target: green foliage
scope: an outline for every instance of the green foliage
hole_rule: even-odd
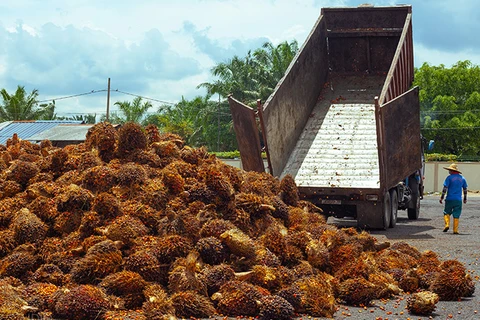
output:
[[[85,123],[86,124],[95,124],[96,122],[96,114],[88,114],[84,115],[77,115],[70,117],[55,117],[56,120],[64,120],[81,121]]]
[[[421,68],[416,69],[414,85],[420,86],[420,100],[422,133],[426,139],[435,141],[434,153],[453,154],[460,156],[480,156],[480,119],[479,115],[480,109],[480,67],[473,64],[469,61],[460,61],[448,69],[444,65],[434,66],[424,63]]]
[[[433,153],[429,154],[426,154],[425,159],[427,161],[438,161],[455,162],[459,159],[458,158],[456,155],[448,154]]]
[[[53,103],[38,105],[37,96],[38,98],[38,90],[34,89],[29,95],[23,86],[18,86],[14,94],[13,95],[9,93],[4,89],[0,89],[0,94],[3,101],[0,105],[0,121],[27,120],[49,120],[54,119],[55,115],[54,116],[55,104]]]
[[[114,112],[109,115],[109,122],[115,124],[123,124],[127,122],[132,122],[141,123],[146,113],[152,106],[151,102],[147,101],[143,102],[141,97],[135,97],[132,102],[128,101],[124,101],[122,102],[118,101],[113,104],[118,106],[119,110],[118,114]],[[106,121],[106,116],[102,116],[100,121]]]

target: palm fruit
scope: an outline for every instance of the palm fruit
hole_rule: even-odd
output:
[[[134,239],[150,234],[150,230],[144,225],[140,219],[133,217],[129,215],[122,215],[117,218],[110,223],[103,229],[101,231],[107,238],[113,241],[121,241],[123,244],[128,246],[132,244]]]
[[[32,274],[31,279],[36,282],[49,283],[53,284],[57,286],[61,286],[65,279],[65,275],[59,267],[53,264],[43,264]]]
[[[81,285],[67,289],[61,289],[56,298],[53,312],[53,316],[56,317],[76,320],[99,319],[110,307],[110,305],[106,295],[100,288],[90,285]]]
[[[25,188],[31,178],[38,174],[39,170],[38,166],[34,163],[27,162],[19,160],[13,163],[8,169],[5,173],[5,177],[7,180],[11,180],[16,182],[22,186],[22,188]]]
[[[175,314],[175,310],[173,306],[172,302],[169,298],[163,287],[158,284],[149,284],[143,292],[146,299],[147,300],[143,303],[142,310],[147,318],[148,319],[169,319],[171,318],[166,316],[171,316]]]
[[[321,272],[315,275],[299,279],[293,284],[298,287],[299,295],[301,298],[301,306],[300,310],[307,313],[312,316],[317,317],[333,317],[336,310],[333,288],[330,282],[331,282],[332,277],[325,273]]]
[[[255,264],[268,266],[269,267],[278,267],[282,264],[281,263],[280,259],[273,253],[268,249],[264,247],[261,247],[256,250],[256,257]]]
[[[401,242],[397,242],[391,245],[391,249],[404,253],[411,256],[412,257],[416,260],[420,259],[422,255],[420,251],[414,247],[402,241]]]
[[[275,210],[271,213],[273,217],[280,219],[284,222],[287,227],[289,223],[289,213],[288,206],[283,202],[279,196],[274,196],[271,200],[273,206]]]
[[[379,252],[379,253],[376,257],[377,264],[381,270],[387,271],[391,269],[404,269],[404,270],[412,268],[417,265],[417,261],[411,256],[402,252],[391,249],[387,249]]]
[[[259,320],[288,320],[293,319],[294,313],[294,307],[285,299],[277,295],[271,295],[263,297],[259,300]]]
[[[93,210],[97,212],[103,219],[108,219],[113,218],[119,216],[122,212],[120,205],[120,201],[116,197],[109,193],[103,192],[98,194],[95,198],[93,202]]]
[[[99,286],[104,289],[106,293],[124,298],[126,309],[134,309],[141,306],[145,300],[143,292],[145,290],[147,283],[138,273],[130,271],[122,271],[108,275],[100,282]]]
[[[303,309],[301,292],[297,284],[292,284],[283,288],[276,293],[276,295],[283,298],[289,302],[293,308],[295,313],[299,313],[304,312],[306,311]]]
[[[125,258],[123,264],[125,269],[131,271],[136,272],[142,276],[146,281],[154,281],[162,283],[166,283],[168,274],[167,275],[168,269],[161,266],[158,260],[152,250],[146,249],[144,250],[140,250],[133,253],[126,257]]]
[[[275,208],[267,197],[258,195],[253,193],[246,193],[242,192],[236,194],[235,197],[236,209],[242,209],[249,213],[252,218],[257,218],[267,213],[272,212],[276,209]]]
[[[25,299],[29,306],[36,308],[40,311],[44,311],[52,308],[53,305],[52,302],[54,294],[58,289],[56,285],[49,283],[37,282],[27,286],[23,291],[23,295]]]
[[[97,212],[93,211],[88,211],[83,214],[81,220],[79,228],[78,226],[78,231],[79,231],[82,237],[87,237],[95,232],[96,229],[102,225],[101,217]]]
[[[435,277],[430,286],[429,290],[437,294],[441,301],[456,301],[465,296],[473,294],[474,286],[472,279],[467,275],[465,266],[456,260],[448,260],[441,263],[439,272],[437,272]]]
[[[143,320],[154,319],[152,318],[147,318],[143,313],[139,311],[129,310],[122,310],[120,311],[108,311],[103,315],[102,320]]]
[[[47,236],[48,226],[43,222],[34,214],[30,212],[27,208],[22,208],[16,215],[12,222],[11,228],[13,229],[15,241],[19,244],[40,242],[44,240]]]
[[[362,277],[352,279],[348,279],[340,283],[336,289],[337,293],[337,297],[344,302],[349,305],[362,306],[368,306],[375,297],[376,292],[376,286]]]
[[[234,254],[240,257],[250,258],[254,258],[256,253],[256,245],[254,241],[247,235],[240,230],[236,228],[225,231],[220,237],[230,250]]]
[[[63,193],[56,197],[57,201],[57,207],[60,212],[68,211],[81,210],[90,210],[93,199],[93,195],[90,191],[79,186],[74,184],[70,184]]]
[[[51,226],[55,219],[58,215],[58,211],[55,204],[55,200],[51,198],[44,196],[38,196],[28,204],[27,208],[44,222]]]
[[[2,199],[8,197],[12,197],[23,190],[22,186],[18,183],[14,181],[8,180],[1,183],[0,184],[0,199]]]
[[[205,266],[203,270],[201,271],[205,284],[207,288],[208,295],[210,296],[219,290],[222,285],[231,280],[235,280],[235,272],[233,268],[227,264],[218,264],[220,265],[209,266]]]
[[[54,177],[56,177],[60,176],[65,169],[65,165],[68,159],[68,155],[65,151],[64,149],[59,149],[52,153],[49,169],[52,173],[53,171]]]
[[[307,261],[314,267],[320,269],[324,269],[328,264],[329,258],[329,254],[328,250],[324,244],[324,243],[319,240],[310,240],[307,244],[305,248],[305,252],[307,256]]]
[[[184,237],[177,235],[169,235],[167,236],[159,237],[154,239],[152,243],[146,244],[146,247],[151,249],[157,258],[160,263],[171,263],[179,257],[186,257],[192,248],[192,244],[191,241]],[[138,239],[142,239],[142,237]]]
[[[295,182],[293,178],[290,174],[287,174],[281,179],[280,183],[280,187],[281,191],[280,196],[283,202],[288,205],[293,206],[297,206],[298,204],[299,199],[299,195],[297,187]]]
[[[211,219],[204,223],[200,231],[200,236],[203,237],[208,237],[212,236],[218,238],[225,232],[236,227],[232,222],[227,220],[221,219]]]
[[[271,226],[263,231],[262,235],[259,239],[264,246],[274,254],[283,262],[286,260],[287,246],[287,240],[286,238],[287,230],[278,226]]]
[[[102,165],[102,161],[95,152],[86,152],[84,153],[83,153],[79,156],[78,169],[82,172],[88,169],[98,166]]]
[[[184,291],[180,292],[174,293],[171,297],[172,304],[175,309],[175,314],[177,317],[188,318],[207,318],[216,314],[215,308],[209,298],[194,291]]]
[[[185,180],[175,168],[171,169],[165,170],[162,170],[162,176],[161,176],[163,184],[166,186],[169,191],[170,195],[177,195],[184,191],[185,187]]]
[[[239,191],[245,193],[251,193],[256,194],[260,196],[273,196],[277,195],[280,191],[280,183],[279,179],[265,172],[260,172],[248,171],[244,172],[243,181],[242,185]]]
[[[282,278],[278,268],[275,268],[262,265],[254,265],[248,277],[248,281],[256,285],[260,286],[269,290],[270,291],[274,291],[278,289],[282,286]]]
[[[374,265],[372,265],[368,255],[363,251],[359,257],[352,257],[351,261],[346,261],[344,265],[340,266],[338,269],[332,270],[332,273],[338,281],[343,281],[347,279],[362,277],[367,279],[370,274],[376,271]]]
[[[367,280],[372,283],[376,286],[375,293],[375,299],[385,299],[391,297],[391,296],[400,294],[401,291],[397,283],[393,277],[389,273],[379,271],[374,273],[369,274]]]
[[[196,243],[195,248],[198,252],[203,262],[212,265],[216,265],[226,261],[229,257],[229,253],[228,248],[224,245],[220,239],[213,237],[206,237],[202,238]]]
[[[305,277],[309,277],[314,275],[317,271],[317,269],[313,268],[311,264],[307,261],[300,261],[299,263],[292,268],[294,278],[297,278],[294,280],[298,280]]]
[[[15,287],[9,283],[4,279],[0,279],[0,318],[3,319],[21,320],[25,319],[25,308],[29,305],[24,299],[21,289]]]
[[[171,161],[176,158],[180,158],[180,149],[176,143],[172,141],[157,141],[159,142],[155,142],[150,145],[153,149],[155,154],[159,156],[159,157],[163,159],[167,159]]]
[[[10,229],[5,229],[7,230],[1,230],[0,233],[0,258],[1,258],[7,255],[12,251],[14,250],[17,245],[14,238],[14,231]]]
[[[134,153],[137,151],[146,149],[147,145],[147,138],[142,128],[138,123],[132,122],[127,122],[119,129],[118,134],[118,143],[117,150],[119,158],[125,158],[129,155]]]
[[[269,291],[249,283],[235,280],[227,282],[220,287],[220,290],[212,295],[211,299],[216,302],[217,311],[222,314],[228,316],[257,316],[259,313],[259,308],[257,301],[263,297],[263,296],[270,295]]]
[[[69,234],[75,231],[80,227],[84,213],[83,211],[79,210],[72,211],[65,211],[60,213],[55,219],[53,226],[54,231],[58,234],[64,235]]]
[[[143,203],[157,210],[161,210],[165,209],[166,205],[168,202],[168,190],[161,179],[156,178],[147,180],[147,182],[141,186],[141,196],[139,200]]]
[[[192,291],[197,292],[204,295],[207,295],[207,287],[204,279],[202,274],[200,272],[198,262],[199,255],[198,252],[192,250],[188,255],[182,264],[174,264],[169,274],[168,283],[168,288],[171,293],[175,293],[185,291]]]
[[[29,273],[34,271],[38,266],[39,260],[35,252],[35,248],[31,245],[22,245],[24,246],[19,246],[11,253],[0,260],[0,277],[6,277],[10,276],[15,277],[20,279],[24,279],[28,277]]]
[[[112,124],[106,122],[102,122],[95,125],[89,129],[86,135],[85,145],[89,148],[98,150],[98,154],[101,159],[105,162],[109,162],[114,156],[116,145],[117,135],[118,135],[116,130]]]
[[[119,270],[122,262],[122,254],[117,247],[119,245],[110,240],[106,240],[96,244],[89,248],[86,255],[74,263],[70,273],[73,281],[80,284],[96,283],[106,276]]]
[[[420,292],[414,293],[407,298],[407,309],[411,314],[418,315],[422,315],[426,316],[432,314],[436,307],[437,302],[439,301],[439,296],[435,293],[428,291],[422,291]]]
[[[419,288],[419,283],[420,283],[418,275],[415,270],[416,269],[411,269],[406,272],[402,275],[398,281],[398,284],[401,289],[405,292],[410,293],[416,292]]]
[[[330,254],[328,259],[330,270],[339,270],[342,268],[353,259],[357,259],[361,254],[363,249],[361,245],[357,243],[350,243],[348,244],[340,245],[339,247],[335,246],[331,249],[329,249]]]
[[[160,134],[159,130],[157,126],[153,124],[148,124],[145,128],[145,133],[147,137],[148,144],[150,145],[155,142],[159,142],[160,140]]]
[[[122,165],[118,171],[117,178],[118,183],[123,186],[129,187],[138,186],[145,183],[147,179],[147,174],[145,170],[142,166],[135,163],[130,162]]]
[[[84,172],[83,177],[81,184],[83,187],[95,193],[103,192],[107,192],[117,183],[116,174],[114,170],[108,166],[100,165],[88,169]]]

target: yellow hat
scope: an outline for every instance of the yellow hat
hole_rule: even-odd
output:
[[[457,164],[453,163],[448,167],[444,167],[444,169],[451,171],[454,171],[460,173],[462,172],[458,170]]]

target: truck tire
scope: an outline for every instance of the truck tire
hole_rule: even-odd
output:
[[[398,208],[398,197],[397,190],[393,189],[390,191],[391,203],[391,216],[389,228],[393,228],[395,227],[397,222]]]
[[[384,196],[383,207],[383,229],[385,230],[389,228],[390,227],[391,219],[391,209],[392,209],[391,205],[391,201],[390,192],[389,194],[388,190]]]
[[[409,186],[411,190],[412,194],[411,195],[411,199],[407,209],[408,215],[409,220],[414,220],[418,219],[419,215],[420,207],[420,194],[419,185],[418,181],[414,178],[410,176],[409,182]]]

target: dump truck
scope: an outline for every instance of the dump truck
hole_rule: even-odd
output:
[[[420,129],[419,90],[412,86],[414,75],[412,28],[412,7],[408,5],[385,7],[324,8],[309,35],[273,92],[264,104],[258,100],[256,110],[229,96],[229,102],[244,170],[266,171],[280,178],[290,175],[294,178],[301,198],[310,201],[322,209],[324,213],[340,224],[352,225],[360,228],[385,229],[396,226],[398,210],[406,210],[409,219],[418,219],[423,191],[423,148]],[[262,156],[263,150],[266,154],[266,161]]]

